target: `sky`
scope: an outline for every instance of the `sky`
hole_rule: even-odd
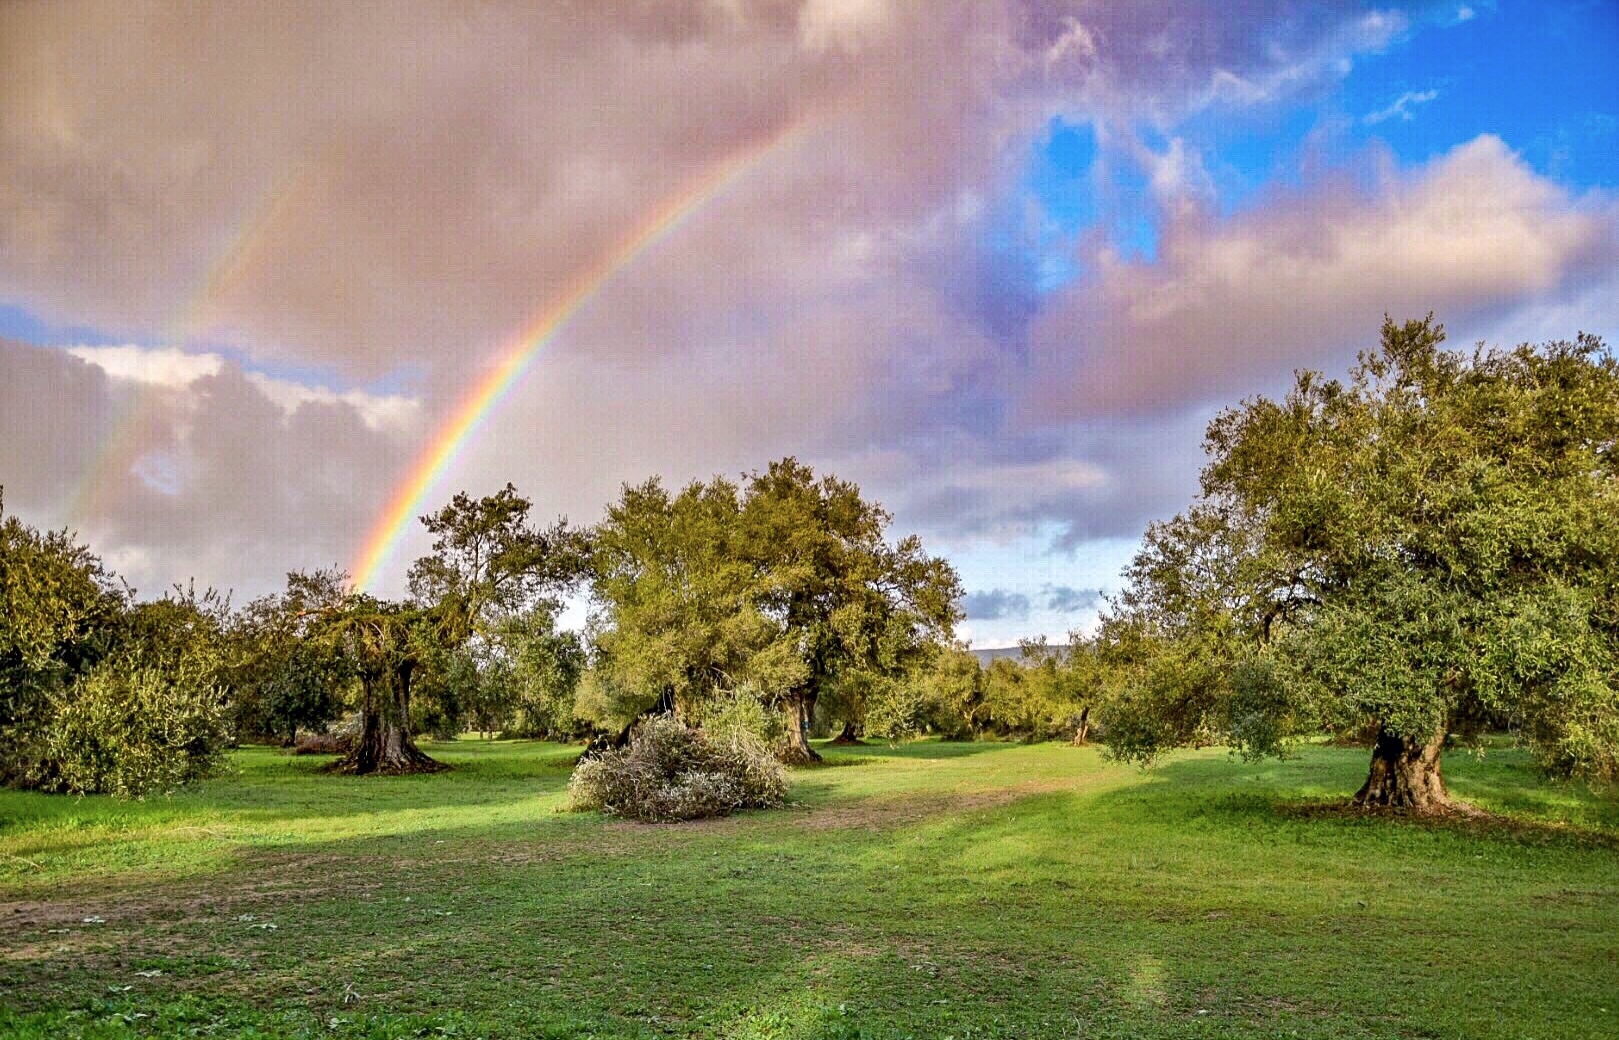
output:
[[[387,522],[513,482],[542,517],[593,523],[625,482],[737,476],[788,454],[853,481],[959,568],[967,593],[961,635],[982,647],[1091,627],[1149,523],[1183,509],[1196,495],[1203,427],[1223,406],[1284,390],[1300,367],[1341,375],[1391,317],[1437,316],[1458,346],[1619,336],[1619,8],[1610,0],[1412,4],[1035,0],[584,0],[574,3],[59,3],[0,5],[0,477],[6,511],[40,527],[74,529],[145,596],[190,579],[246,599],[281,587],[287,570],[341,566],[389,596],[429,539],[411,522],[393,539]]]

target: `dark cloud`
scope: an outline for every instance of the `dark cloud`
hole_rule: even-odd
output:
[[[57,353],[0,353],[0,463],[9,505],[83,527],[139,574],[251,585],[288,567],[346,561],[433,431],[520,331],[690,186],[781,136],[756,164],[600,288],[466,444],[439,495],[517,483],[543,513],[593,520],[624,480],[736,473],[789,453],[853,479],[929,538],[1003,539],[1053,532],[1059,551],[1096,537],[1130,537],[1192,495],[1208,402],[1275,386],[1296,363],[1332,363],[1368,342],[1383,311],[1499,316],[1528,301],[1561,299],[1611,262],[1612,215],[1538,176],[1489,138],[1412,171],[1324,177],[1231,218],[1213,215],[1197,149],[1177,136],[1177,122],[1196,112],[1262,109],[1324,89],[1410,28],[1411,18],[1361,3],[1104,3],[679,0],[555,4],[432,2],[388,6],[223,2],[204,20],[179,4],[0,4],[0,300],[49,322],[240,359],[195,377],[141,386]],[[1157,262],[1121,260],[1080,244],[1083,277],[1058,292],[1037,292],[1014,196],[1023,163],[1054,117],[1091,125],[1108,160],[1144,174],[1166,227]],[[332,392],[264,379],[261,371],[332,373]],[[379,402],[359,389],[405,386],[401,401]],[[427,544],[413,533],[401,560]]]
[[[76,481],[96,463],[98,454],[119,414],[118,401],[101,369],[63,355],[0,339],[0,482],[7,511],[41,515],[61,506],[74,493]]]
[[[1046,585],[1042,591],[1048,609],[1061,613],[1075,613],[1094,609],[1102,603],[1103,593],[1097,589],[1078,589],[1067,586]]]
[[[915,5],[879,0],[548,4],[431,2],[330,11],[328,4],[225,2],[202,20],[181,4],[68,2],[0,10],[0,282],[45,316],[149,340],[230,337],[255,356],[289,356],[371,376],[407,361],[433,366],[485,359],[684,185],[791,126],[803,131],[678,237],[615,298],[611,324],[589,348],[638,354],[682,348],[694,323],[817,300],[821,307],[876,297],[898,300],[905,270],[995,287],[998,275],[978,265],[972,216],[995,196],[1007,167],[1056,110],[1125,127],[1213,105],[1267,104],[1341,74],[1344,61],[1385,44],[1401,19],[1360,4],[1264,3],[1233,16],[1221,3],[1057,4],[1003,0]],[[870,353],[905,355],[937,345],[923,335],[867,341]],[[763,339],[774,353],[796,342],[788,323]],[[986,321],[1015,294],[1001,291],[979,299]]]
[[[0,478],[8,510],[41,527],[72,527],[139,589],[153,593],[186,578],[251,595],[277,586],[288,569],[347,565],[406,457],[399,436],[369,422],[361,407],[342,400],[277,402],[237,366],[225,364],[212,374],[177,373],[172,382],[140,384],[110,376],[99,366],[60,351],[0,342]]]
[[[967,620],[990,620],[1027,617],[1030,606],[1029,598],[1025,595],[1000,589],[969,593],[964,597],[963,606]]]

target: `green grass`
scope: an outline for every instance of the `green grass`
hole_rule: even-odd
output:
[[[1107,763],[1092,749],[924,743],[826,752],[834,767],[796,772],[788,809],[693,825],[643,826],[559,811],[574,749],[542,744],[462,742],[430,748],[455,771],[415,778],[357,779],[321,775],[320,761],[251,748],[235,756],[236,772],[174,797],[135,804],[0,791],[0,1037],[388,1037],[655,1036],[776,1037],[1611,1037],[1619,1034],[1619,806],[1579,787],[1543,781],[1517,751],[1448,760],[1452,790],[1507,820],[1437,824],[1362,818],[1318,808],[1346,797],[1364,773],[1365,752],[1313,747],[1286,763],[1245,764],[1215,750],[1178,755],[1148,773]]]

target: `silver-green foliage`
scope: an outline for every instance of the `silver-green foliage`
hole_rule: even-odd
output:
[[[26,784],[37,771],[54,697],[109,652],[121,615],[128,609],[128,594],[87,547],[67,532],[41,532],[4,513],[0,494],[0,783]]]
[[[48,731],[47,759],[62,786],[76,793],[105,793],[128,799],[168,792],[219,770],[230,738],[229,713],[205,670],[189,663],[170,670],[108,662],[94,670],[61,697]]]
[[[1255,399],[1222,414],[1209,427],[1201,499],[1183,514],[1150,528],[1119,603],[1103,622],[1101,643],[1119,687],[1109,709],[1109,743],[1125,757],[1143,758],[1166,746],[1223,738],[1250,753],[1273,753],[1302,732],[1375,728],[1408,742],[1428,745],[1484,725],[1512,727],[1551,769],[1606,778],[1619,774],[1619,366],[1593,337],[1538,347],[1460,352],[1443,349],[1443,330],[1430,320],[1385,325],[1380,350],[1364,355],[1346,383],[1304,372],[1283,400]]]
[[[703,735],[710,743],[725,747],[735,746],[750,751],[761,750],[767,753],[781,744],[785,733],[785,722],[781,713],[766,707],[757,689],[745,684],[737,689],[717,694],[704,705],[698,721]]]
[[[606,751],[578,763],[569,785],[571,805],[576,809],[595,810],[645,822],[670,822],[726,815],[739,809],[774,807],[784,802],[786,786],[785,771],[771,754],[771,748],[741,727],[730,728],[715,740],[669,716],[654,716],[639,724],[626,747]]]

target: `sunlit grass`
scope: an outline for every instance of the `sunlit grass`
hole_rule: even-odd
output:
[[[646,827],[561,810],[574,747],[463,741],[430,747],[456,770],[428,777],[355,779],[321,774],[322,761],[253,748],[235,755],[236,772],[167,799],[133,803],[0,792],[0,954],[0,1036],[495,1036],[958,1037],[1018,1036],[1597,1037],[1619,1033],[1619,805],[1578,786],[1544,781],[1518,751],[1449,759],[1453,791],[1503,818],[1487,822],[1427,824],[1318,811],[1352,792],[1366,767],[1364,751],[1310,747],[1288,762],[1243,763],[1215,749],[1181,754],[1146,773],[1064,745],[935,744],[828,750],[829,767],[795,772],[789,808],[694,825]]]

